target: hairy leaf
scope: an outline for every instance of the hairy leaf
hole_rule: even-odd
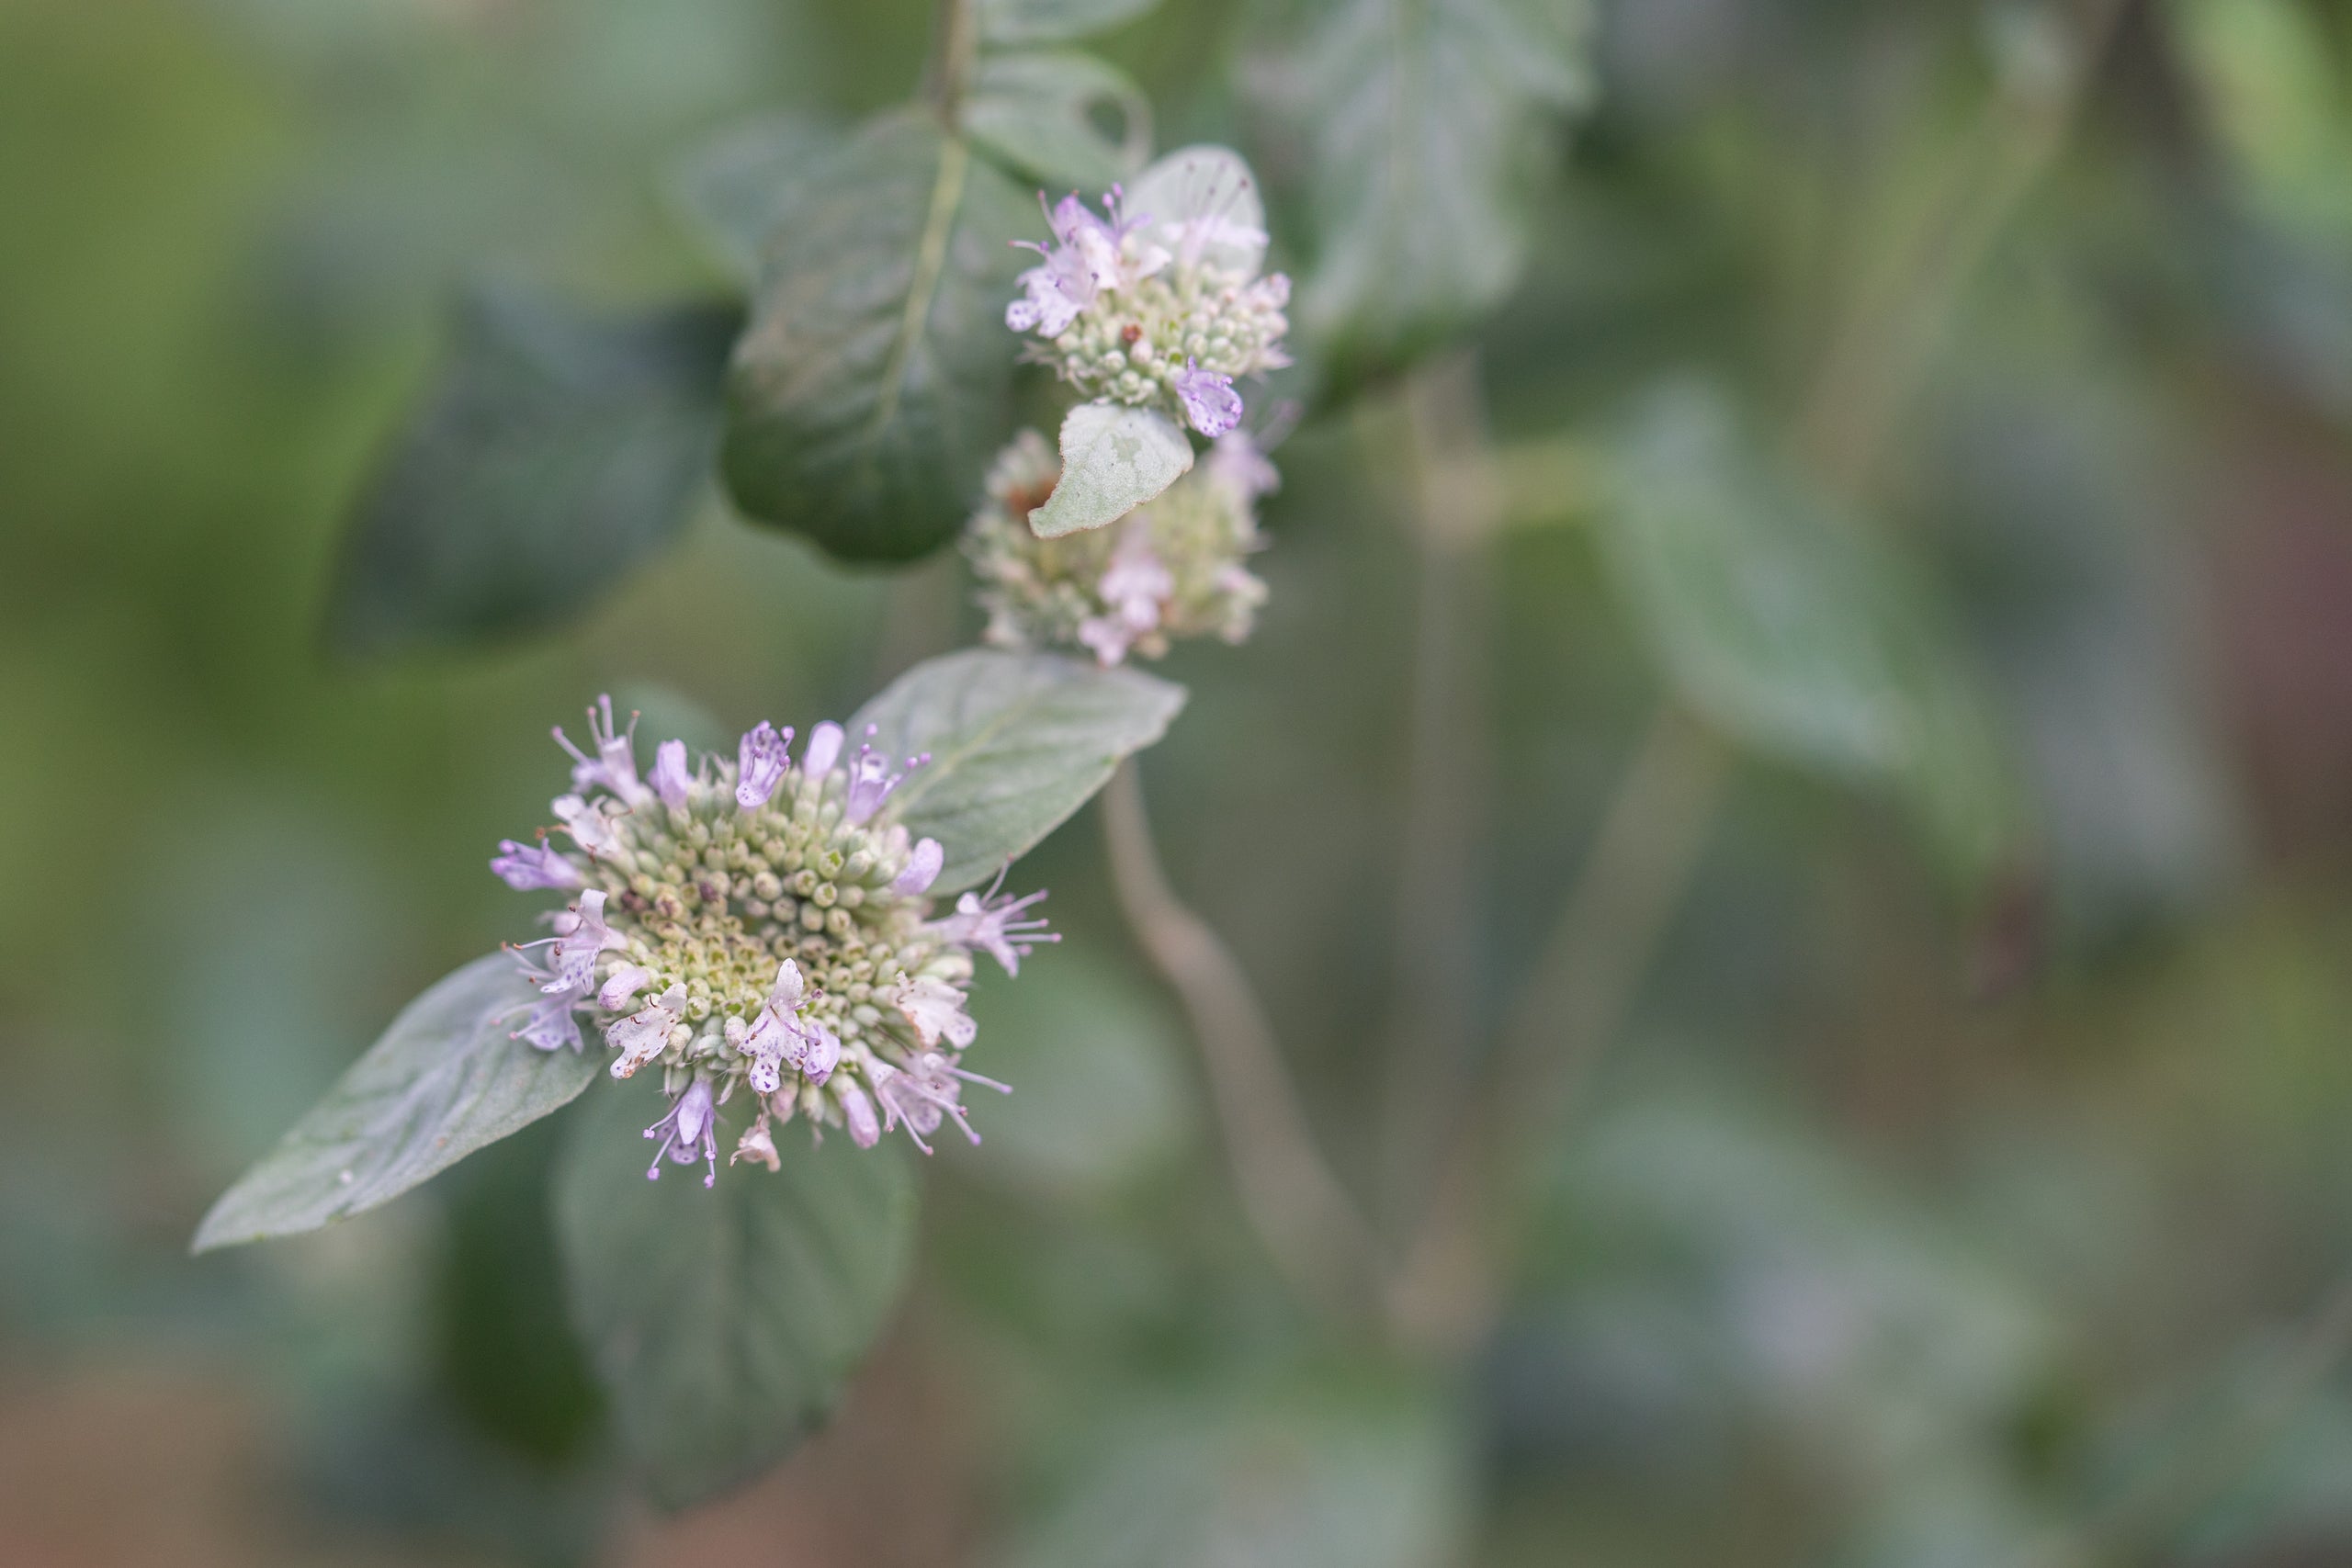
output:
[[[801,1124],[777,1128],[778,1172],[751,1163],[724,1168],[714,1188],[705,1189],[700,1168],[664,1165],[662,1179],[649,1182],[644,1163],[652,1145],[639,1134],[664,1111],[660,1096],[617,1086],[602,1090],[571,1129],[556,1172],[555,1215],[573,1322],[611,1398],[622,1439],[654,1501],[678,1509],[735,1485],[783,1457],[827,1418],[845,1381],[886,1324],[912,1262],[917,1196],[910,1168],[896,1145],[864,1150],[839,1135],[816,1147]],[[730,1147],[741,1122],[720,1127],[721,1149]]]
[[[1014,44],[1058,41],[1105,30],[1140,16],[1153,8],[1159,0],[977,0],[981,38],[991,44]]]
[[[1195,218],[1213,216],[1226,222],[1201,249],[1201,259],[1253,276],[1263,263],[1267,242],[1263,198],[1248,163],[1230,149],[1212,144],[1198,144],[1172,151],[1156,161],[1126,191],[1125,210],[1151,220],[1145,236],[1174,251],[1182,241],[1181,227]]]
[[[1968,876],[1989,871],[2015,832],[2015,789],[1975,674],[1921,582],[1744,441],[1728,403],[1704,385],[1679,385],[1652,397],[1629,430],[1601,518],[1604,549],[1617,584],[1686,702],[1736,736],[1802,765],[1894,788],[1954,869]]]
[[[804,533],[842,558],[910,559],[945,542],[959,527],[985,462],[1008,428],[1006,389],[1017,346],[1001,321],[1022,255],[1010,243],[1036,228],[1032,197],[926,116],[910,112],[879,118],[809,173],[768,245],[752,326],[738,347],[730,378],[722,466],[734,499],[750,515]]]
[[[1104,402],[1080,403],[1066,415],[1059,435],[1061,473],[1046,504],[1029,513],[1029,524],[1038,537],[1048,538],[1110,525],[1161,493],[1193,465],[1193,451],[1185,434],[1158,411]]]
[[[574,613],[673,538],[710,469],[726,357],[741,319],[733,306],[692,304],[619,319],[593,316],[529,293],[481,292],[464,303],[449,358],[414,421],[369,486],[353,518],[330,611],[330,639],[344,651],[368,654],[466,642],[547,625]]]
[[[763,257],[810,174],[841,141],[840,131],[812,118],[789,112],[767,116],[732,130],[694,151],[676,167],[671,181],[677,199],[708,244],[750,287],[758,281]]]
[[[1336,361],[1374,367],[1411,357],[1497,303],[1517,281],[1524,256],[1530,189],[1545,166],[1551,118],[1584,96],[1587,0],[1341,0],[1310,10],[1284,46],[1268,51],[1247,79],[1253,96],[1278,123],[1287,123],[1306,148],[1314,266],[1299,292],[1299,327]]]
[[[1089,55],[1072,51],[983,56],[962,109],[963,125],[975,144],[1017,174],[1054,186],[1100,191],[1141,169],[1152,141],[1149,100],[1126,74]],[[1093,118],[1104,109],[1115,116],[1118,130],[1108,132]]]
[[[196,1251],[304,1232],[386,1203],[460,1159],[570,1102],[596,1077],[601,1063],[590,1055],[564,1050],[543,1052],[509,1037],[510,1015],[539,998],[503,952],[479,958],[430,987],[401,1012],[381,1038],[294,1128],[214,1204],[194,1238]]]
[[[910,832],[939,839],[947,858],[933,890],[946,893],[978,883],[1034,846],[1102,787],[1122,758],[1156,741],[1186,699],[1182,687],[1127,669],[1104,669],[1057,656],[971,649],[932,660],[910,670],[863,708],[852,723],[853,734],[876,725],[876,746],[895,759],[929,752],[931,762],[914,771],[892,799]]]

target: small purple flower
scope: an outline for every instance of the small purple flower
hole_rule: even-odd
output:
[[[688,803],[692,781],[687,749],[683,740],[673,739],[662,743],[657,750],[656,760],[650,777],[652,787],[664,805],[673,809],[683,809]]]
[[[1104,200],[1105,216],[1097,217],[1074,192],[1046,210],[1054,244],[1014,241],[1015,245],[1038,252],[1042,264],[1024,272],[1019,279],[1024,297],[1007,306],[1006,326],[1018,333],[1034,331],[1049,339],[1062,334],[1101,290],[1126,288],[1166,266],[1170,254],[1159,245],[1127,243],[1129,239],[1148,219],[1121,212],[1121,193],[1116,186]]]
[[[957,1050],[969,1045],[976,1037],[977,1025],[965,1010],[966,995],[945,981],[929,975],[903,982],[888,999],[915,1030],[922,1046],[932,1047],[944,1038]]]
[[[1248,432],[1238,429],[1217,437],[1206,459],[1205,468],[1209,481],[1225,487],[1247,503],[1279,489],[1281,474],[1268,457],[1260,440]],[[1279,405],[1274,419],[1283,420],[1283,408],[1295,408],[1293,404]]]
[[[526,844],[504,839],[499,844],[499,853],[490,863],[491,869],[516,891],[580,888],[583,880],[580,872],[567,857],[545,844]]]
[[[1044,918],[1016,919],[1028,908],[1047,897],[1045,889],[1015,899],[997,894],[1004,875],[1002,872],[986,895],[967,891],[959,897],[955,913],[930,924],[929,929],[951,943],[985,950],[999,962],[1008,976],[1017,976],[1020,958],[1029,956],[1036,944],[1059,942],[1059,934],[1047,931]]]
[[[633,964],[620,963],[614,967],[597,996],[597,1006],[607,1011],[617,1011],[625,1008],[636,993],[652,981],[654,976],[651,972]]]
[[[747,1079],[753,1089],[763,1095],[774,1094],[782,1085],[781,1066],[788,1063],[811,1082],[821,1085],[831,1075],[840,1057],[839,1041],[821,1021],[798,1017],[803,1003],[812,998],[795,961],[783,960],[768,998],[751,1025],[737,1037],[734,1024],[729,1025],[729,1040],[739,1052],[752,1059]]]
[[[851,768],[851,779],[844,809],[844,820],[853,825],[862,825],[872,818],[907,775],[905,772],[890,773],[887,759],[874,750],[869,741],[862,742],[857,756]],[[906,771],[912,771],[929,761],[928,753],[907,759]],[[868,738],[878,732],[878,726],[868,725]]]
[[[1187,367],[1174,376],[1175,388],[1190,423],[1204,436],[1218,437],[1238,426],[1243,409],[1242,397],[1234,389],[1231,376],[1198,368],[1196,362],[1188,359]]]
[[[579,902],[552,919],[556,936],[548,940],[550,980],[541,988],[551,995],[559,990],[587,989],[600,953],[626,946],[626,940],[607,926],[602,914],[607,895],[599,888],[582,893]]]
[[[789,767],[788,746],[794,732],[788,726],[779,733],[773,725],[764,720],[742,737],[739,748],[739,781],[736,795],[740,807],[751,811],[765,804],[781,783]]]
[[[537,965],[522,949],[513,949],[523,976],[544,994],[541,999],[513,1010],[504,1016],[528,1011],[525,1023],[510,1033],[510,1038],[520,1039],[543,1051],[567,1047],[578,1052],[583,1043],[575,1009],[587,998],[587,986],[563,987],[550,972]]]
[[[903,896],[919,896],[927,891],[941,872],[944,864],[944,848],[937,840],[925,837],[915,844],[905,867],[889,885],[892,893]]]
[[[854,1079],[844,1077],[835,1087],[835,1092],[851,1140],[860,1148],[872,1148],[878,1143],[882,1129],[872,1101]]]
[[[577,794],[556,797],[549,807],[577,844],[594,858],[610,858],[621,850],[622,842],[605,808],[606,801],[589,802]]]
[[[575,790],[582,793],[600,785],[634,806],[649,797],[649,793],[639,779],[634,762],[633,738],[637,716],[634,713],[628,732],[617,731],[609,695],[601,695],[597,705],[588,709],[590,733],[598,753],[593,758],[583,754],[568,738],[560,727],[553,728],[553,737],[574,759],[572,776]]]
[[[908,1066],[894,1070],[880,1065],[876,1076],[876,1092],[885,1112],[885,1132],[904,1123],[914,1144],[927,1156],[933,1151],[925,1138],[935,1133],[944,1121],[952,1119],[971,1144],[978,1145],[982,1139],[971,1126],[960,1103],[960,1082],[972,1082],[1008,1094],[1010,1087],[963,1070],[954,1059],[936,1052],[924,1052]]]
[[[809,777],[820,779],[832,771],[838,761],[845,737],[842,727],[829,720],[820,722],[812,728],[803,761],[803,769]]]
[[[605,1027],[606,1043],[619,1052],[610,1069],[614,1078],[627,1078],[667,1048],[671,1034],[682,1020],[688,1001],[683,987],[673,984],[648,1007],[627,1018],[616,1021]]]
[[[646,1137],[662,1139],[661,1146],[648,1172],[648,1179],[658,1179],[663,1156],[676,1164],[690,1165],[700,1157],[708,1168],[704,1183],[707,1189],[715,1185],[716,1170],[715,1111],[712,1090],[707,1081],[697,1078],[674,1102],[668,1114],[645,1133]]]

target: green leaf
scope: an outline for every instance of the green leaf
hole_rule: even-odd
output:
[[[600,1062],[583,1052],[543,1052],[509,1037],[510,1015],[539,999],[508,953],[485,955],[446,977],[413,1000],[332,1090],[216,1202],[197,1231],[195,1251],[310,1231],[386,1203],[467,1156],[567,1104],[597,1076]]]
[[[1748,445],[1727,402],[1710,387],[1683,383],[1652,396],[1628,430],[1600,518],[1600,537],[1613,580],[1685,702],[1736,736],[1803,766],[1891,789],[1908,806],[1953,870],[1967,878],[1987,874],[2013,845],[2018,807],[2006,751],[1973,671],[1928,589],[1866,534]]]
[[[1059,434],[1061,474],[1046,504],[1029,513],[1030,526],[1040,538],[1051,538],[1111,524],[1162,492],[1193,466],[1193,451],[1184,433],[1157,410],[1091,401],[1073,407],[1066,416]]]
[[[1136,174],[1148,153],[1152,139],[1149,100],[1125,73],[1091,56],[1072,51],[983,56],[962,107],[962,124],[974,144],[1020,175],[1056,187],[1069,186],[1098,191]],[[1116,117],[1117,133],[1106,132],[1094,117],[1106,110]]]
[[[1345,0],[1312,9],[1286,44],[1263,51],[1245,80],[1253,97],[1276,122],[1287,122],[1307,149],[1314,265],[1298,292],[1300,331],[1334,360],[1368,369],[1410,360],[1498,303],[1517,282],[1524,259],[1531,194],[1550,164],[1551,120],[1586,95],[1583,41],[1590,9],[1585,0]]]
[[[661,1097],[619,1087],[601,1092],[572,1127],[558,1168],[554,1208],[573,1321],[613,1404],[622,1439],[654,1501],[675,1510],[729,1488],[783,1457],[827,1418],[847,1378],[886,1325],[912,1262],[917,1194],[908,1164],[895,1145],[863,1150],[838,1134],[816,1148],[799,1122],[775,1129],[781,1169],[774,1174],[753,1163],[724,1168],[715,1187],[705,1189],[699,1168],[665,1165],[662,1180],[647,1180],[642,1129],[664,1113]],[[741,1102],[733,1124],[720,1127],[721,1149],[729,1148],[741,1124]]]
[[[363,496],[348,533],[329,615],[330,640],[344,652],[368,654],[466,643],[548,625],[572,615],[674,537],[710,469],[726,355],[741,321],[734,307],[696,304],[617,318],[593,316],[531,294],[500,289],[465,301],[449,358],[413,422]]]
[[[928,752],[931,762],[912,773],[892,798],[898,816],[912,833],[937,838],[946,855],[933,892],[951,892],[981,882],[1036,844],[1102,786],[1121,759],[1158,740],[1186,698],[1183,688],[1125,668],[1105,669],[1057,656],[971,649],[917,665],[865,705],[850,724],[853,736],[876,726],[876,747],[894,759]]]
[[[1137,17],[1153,8],[1159,0],[977,0],[980,37],[990,44],[1024,44],[1064,40],[1102,31]]]
[[[1223,1399],[1124,1400],[1129,1413],[1089,1441],[1085,1458],[1060,1504],[1029,1529],[1010,1558],[1015,1568],[1159,1568],[1176,1563],[1281,1564],[1284,1568],[1419,1568],[1457,1559],[1465,1513],[1465,1458],[1460,1435],[1426,1393],[1372,1380],[1342,1383],[1328,1378],[1238,1390]]]
[[[1151,220],[1146,236],[1173,251],[1182,243],[1181,227],[1193,218],[1219,216],[1230,226],[1200,250],[1201,258],[1253,277],[1262,265],[1266,246],[1264,205],[1257,179],[1245,160],[1232,150],[1214,144],[1196,144],[1166,153],[1128,187],[1125,209]]]
[[[811,173],[842,141],[838,130],[812,118],[790,112],[768,116],[736,128],[696,149],[675,168],[671,180],[674,195],[700,235],[748,287],[758,282],[763,257]]]
[[[1023,255],[1010,243],[1036,228],[1033,199],[927,116],[911,112],[881,118],[809,173],[767,251],[752,326],[738,347],[729,381],[722,466],[734,500],[751,515],[805,534],[843,559],[910,560],[946,542],[961,525],[983,467],[1010,427],[1006,389],[1019,346],[1001,321]]]

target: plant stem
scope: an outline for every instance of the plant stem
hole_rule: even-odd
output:
[[[925,94],[944,125],[952,130],[957,127],[977,51],[978,21],[974,0],[938,0],[933,22],[933,51],[925,84]]]
[[[1269,1021],[1243,968],[1204,920],[1177,898],[1167,881],[1153,842],[1136,763],[1123,761],[1102,795],[1102,813],[1115,894],[1140,947],[1178,996],[1194,1032],[1243,1213],[1285,1280],[1308,1302],[1339,1318],[1363,1318],[1376,1302],[1381,1268],[1374,1235],[1317,1151]]]
[[[1392,944],[1396,993],[1389,1012],[1384,1119],[1383,1208],[1400,1224],[1417,1219],[1444,1132],[1460,1112],[1475,1036],[1478,928],[1476,893],[1492,752],[1485,676],[1492,662],[1480,635],[1488,623],[1487,546],[1499,524],[1504,491],[1488,439],[1476,356],[1466,351],[1429,363],[1408,378],[1400,404],[1408,436],[1403,443],[1414,499],[1409,531],[1419,567],[1407,790],[1397,863]]]
[[[1499,1287],[1495,1260],[1519,1226],[1532,1173],[1613,1037],[1690,878],[1722,795],[1728,756],[1719,741],[1670,705],[1654,720],[1608,806],[1588,857],[1507,1016],[1498,1045],[1489,1100],[1457,1136],[1424,1223],[1391,1288],[1390,1314],[1406,1337],[1430,1348],[1456,1350],[1478,1339],[1491,1321]]]

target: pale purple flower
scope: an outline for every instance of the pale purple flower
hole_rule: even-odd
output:
[[[779,733],[773,725],[764,720],[742,737],[739,748],[739,782],[736,793],[739,807],[749,811],[764,805],[781,783],[789,767],[788,746],[794,732],[788,726]]]
[[[1162,246],[1127,243],[1148,219],[1123,215],[1120,209],[1121,193],[1116,186],[1104,199],[1105,215],[1098,218],[1075,193],[1046,210],[1054,243],[1051,246],[1033,242],[1015,242],[1016,245],[1038,252],[1043,262],[1020,276],[1023,297],[1007,307],[1006,324],[1015,332],[1035,331],[1046,339],[1060,335],[1102,290],[1125,288],[1160,270],[1170,258]]]
[[[888,999],[913,1028],[924,1047],[935,1045],[943,1037],[956,1050],[969,1045],[977,1035],[977,1023],[964,1011],[965,995],[942,979],[927,976],[902,983]]]
[[[624,962],[615,966],[597,994],[597,1006],[607,1011],[618,1011],[626,1006],[637,992],[651,982],[655,976],[651,972],[633,964]]]
[[[752,1089],[766,1096],[781,1088],[781,1066],[788,1063],[813,1083],[823,1084],[840,1060],[840,1041],[821,1021],[798,1017],[804,1003],[811,998],[797,963],[787,958],[779,964],[776,980],[764,1005],[749,1027],[731,1043],[752,1062],[747,1078]]]
[[[616,1020],[606,1026],[605,1042],[620,1053],[612,1064],[611,1072],[615,1078],[626,1078],[666,1050],[671,1035],[683,1018],[688,1001],[683,987],[673,984],[649,1006],[625,1019]]]
[[[662,1143],[648,1172],[648,1179],[658,1179],[663,1156],[678,1165],[690,1165],[699,1158],[707,1164],[706,1189],[715,1185],[716,1172],[715,1108],[710,1085],[698,1077],[674,1102],[668,1114],[644,1134],[649,1138],[660,1138]]]
[[[582,875],[567,857],[545,844],[526,844],[504,839],[499,844],[499,853],[490,863],[491,869],[515,890],[571,889],[582,886]]]
[[[541,999],[510,1010],[504,1017],[527,1010],[527,1016],[522,1027],[511,1032],[510,1038],[520,1039],[545,1052],[565,1047],[579,1051],[582,1043],[576,1009],[588,996],[585,983],[569,988],[555,981],[555,976],[536,964],[525,951],[512,948],[524,977],[543,993]]]
[[[888,886],[892,893],[903,896],[918,896],[927,891],[941,872],[944,864],[944,848],[937,840],[926,837],[915,843],[906,865]]]
[[[850,769],[851,778],[844,808],[844,820],[853,825],[863,825],[876,814],[907,775],[905,772],[890,773],[888,760],[873,749],[869,741],[862,742],[857,756]],[[929,762],[928,753],[906,759],[906,771],[911,771]],[[869,725],[867,734],[869,738],[878,732],[878,726]]]
[[[1031,955],[1035,944],[1059,942],[1059,934],[1047,931],[1045,918],[1020,918],[1024,910],[1047,897],[1046,889],[1017,898],[999,895],[1004,874],[1001,873],[986,895],[967,891],[958,898],[955,913],[929,924],[930,930],[950,943],[984,950],[998,961],[1008,976],[1017,976],[1020,958]]]
[[[1195,430],[1207,436],[1217,437],[1238,427],[1243,410],[1242,397],[1234,389],[1231,376],[1199,368],[1195,361],[1188,359],[1186,368],[1174,376],[1175,389],[1188,419]]]
[[[740,1135],[737,1146],[730,1155],[730,1166],[748,1158],[758,1160],[772,1173],[780,1169],[780,1156],[774,1141],[768,1114],[763,1111],[752,1125]]]
[[[602,801],[592,802],[576,794],[560,796],[551,802],[550,809],[574,841],[593,857],[608,858],[617,853],[623,845],[605,808],[608,803]]]
[[[1078,636],[1105,667],[1119,664],[1135,642],[1159,626],[1163,605],[1175,591],[1175,579],[1153,550],[1147,529],[1130,525],[1123,533],[1110,563],[1097,583],[1098,593],[1108,608],[1108,614],[1087,618],[1079,627]]]
[[[878,1143],[882,1129],[873,1103],[854,1079],[844,1077],[837,1083],[834,1089],[850,1137],[860,1148],[871,1148]]]
[[[557,934],[548,940],[550,980],[541,987],[551,995],[558,990],[586,989],[590,982],[598,956],[604,952],[626,946],[626,940],[607,926],[602,914],[607,895],[601,888],[583,891],[577,904],[555,915],[550,922]]]
[[[886,1114],[885,1132],[903,1122],[915,1144],[926,1156],[933,1151],[925,1139],[935,1132],[944,1120],[953,1120],[973,1145],[982,1141],[971,1125],[960,1102],[960,1082],[972,1082],[1008,1094],[1010,1087],[963,1070],[952,1058],[936,1052],[924,1052],[907,1066],[896,1068],[878,1063],[875,1072],[876,1092]]]
[[[684,809],[688,804],[692,781],[687,749],[683,740],[673,739],[660,744],[650,779],[653,789],[665,806],[673,809]]]
[[[598,705],[588,709],[590,733],[597,752],[593,758],[582,752],[558,726],[552,731],[554,738],[574,759],[572,776],[575,790],[582,793],[600,785],[635,806],[649,797],[649,793],[639,779],[634,762],[633,736],[638,716],[633,713],[628,731],[619,731],[616,725],[609,695],[600,695]]]
[[[1209,481],[1224,487],[1248,503],[1279,489],[1281,474],[1266,455],[1261,441],[1246,430],[1235,429],[1216,438],[1204,462]]]
[[[804,772],[812,778],[820,778],[831,772],[837,763],[845,737],[842,727],[829,720],[820,722],[812,728],[803,761]]]

